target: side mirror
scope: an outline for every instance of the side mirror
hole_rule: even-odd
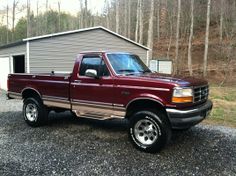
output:
[[[93,69],[87,69],[85,72],[85,76],[86,76],[94,78],[98,78],[97,71]]]

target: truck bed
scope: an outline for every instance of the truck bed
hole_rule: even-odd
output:
[[[57,99],[69,101],[70,81],[71,74],[59,73],[51,74],[45,73],[41,73],[43,74],[10,74],[8,78],[8,88],[9,88],[8,92],[17,95],[22,95],[22,94],[24,90],[29,88],[37,91],[43,99],[43,100],[50,99]]]

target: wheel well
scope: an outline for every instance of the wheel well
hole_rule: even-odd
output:
[[[148,109],[156,109],[156,110],[164,112],[166,115],[166,111],[162,104],[158,102],[151,100],[145,99],[141,99],[143,100],[137,100],[128,105],[127,109],[126,110],[126,118],[130,118],[132,115],[133,114],[138,111]]]
[[[39,99],[41,99],[41,98],[40,94],[36,91],[32,89],[27,89],[23,91],[22,94],[22,98],[25,99],[31,97]]]

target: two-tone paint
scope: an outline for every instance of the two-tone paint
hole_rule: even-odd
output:
[[[126,116],[126,112],[129,106],[136,101],[143,100],[149,100],[159,104],[165,108],[183,109],[189,107],[197,106],[199,103],[192,103],[178,104],[172,103],[172,98],[173,88],[178,86],[185,87],[191,87],[208,84],[205,80],[165,76],[159,74],[153,73],[126,76],[116,74],[108,61],[106,52],[88,52],[84,53],[81,53],[76,60],[72,74],[10,74],[8,78],[8,89],[9,87],[8,96],[11,98],[22,98],[30,92],[33,92],[42,99],[45,105],[51,107],[67,109],[74,111],[79,116],[87,116],[98,119],[119,118],[123,118]],[[98,55],[102,57],[111,75],[107,77],[101,77],[98,79],[79,75],[80,64],[84,55]]]

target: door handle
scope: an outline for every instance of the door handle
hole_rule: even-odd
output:
[[[75,83],[80,83],[82,81],[80,80],[74,80]]]

